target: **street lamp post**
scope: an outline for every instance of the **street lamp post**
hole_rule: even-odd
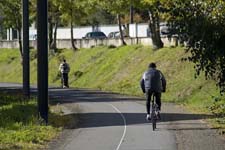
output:
[[[38,63],[37,75],[38,79],[38,108],[40,117],[44,120],[47,125],[48,121],[48,35],[48,29],[47,14],[48,16],[47,10],[47,6],[48,0],[37,0],[37,41],[38,59],[37,57]]]

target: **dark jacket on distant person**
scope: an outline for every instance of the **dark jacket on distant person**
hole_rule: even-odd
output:
[[[62,73],[69,73],[70,69],[70,67],[68,63],[64,62],[62,62],[59,67],[59,71]]]

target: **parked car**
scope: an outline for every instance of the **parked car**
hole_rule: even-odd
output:
[[[120,32],[118,31],[114,32],[110,32],[108,35],[108,38],[120,38]],[[127,33],[123,31],[123,36],[126,37],[130,37],[126,34]]]
[[[108,34],[108,38],[118,38],[120,35],[119,31],[115,31],[117,32],[111,32]]]
[[[103,39],[107,38],[105,34],[104,33],[99,31],[94,31],[96,32],[88,32],[85,36],[85,37],[82,38],[84,39]]]
[[[166,26],[164,26],[160,28],[160,33],[161,37],[165,37],[169,35],[170,33],[169,28]]]

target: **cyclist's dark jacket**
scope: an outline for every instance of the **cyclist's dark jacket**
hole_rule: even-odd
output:
[[[164,76],[161,71],[158,70],[154,68],[149,68],[149,70],[148,70],[143,74],[141,82],[141,87],[144,93],[148,90],[156,92],[165,92],[166,88],[166,80]]]

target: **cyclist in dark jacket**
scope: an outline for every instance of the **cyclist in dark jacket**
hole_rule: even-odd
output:
[[[156,103],[158,106],[159,112],[161,109],[161,93],[166,91],[166,80],[164,76],[161,71],[156,69],[156,64],[154,63],[150,63],[149,65],[149,69],[145,72],[144,73],[142,77],[141,82],[140,82],[143,93],[145,93],[146,97],[146,103],[147,115],[146,119],[149,120],[150,120],[151,115],[150,114],[150,101],[153,93],[155,94],[156,98]]]

